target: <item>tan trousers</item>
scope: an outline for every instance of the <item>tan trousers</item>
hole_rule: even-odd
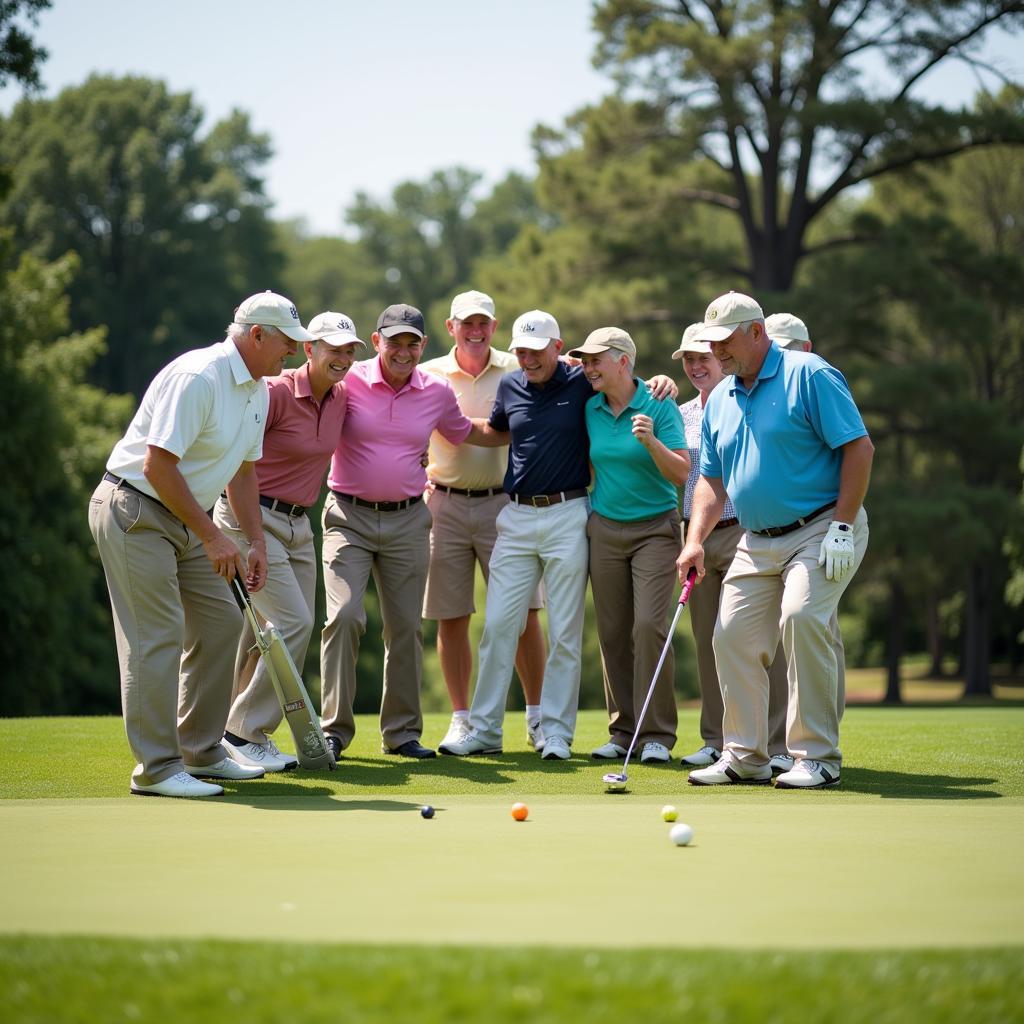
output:
[[[724,697],[724,748],[745,764],[758,767],[768,762],[768,706],[767,667],[781,639],[787,665],[789,700],[787,723],[787,749],[794,757],[815,759],[836,770],[840,769],[838,692],[839,674],[832,624],[839,600],[862,561],[868,542],[867,514],[862,507],[853,522],[854,568],[840,584],[827,579],[817,559],[832,516],[827,512],[800,529],[779,538],[767,538],[745,531],[723,584],[718,624],[714,636],[714,649]]]
[[[384,746],[393,749],[422,735],[421,703],[422,651],[421,613],[429,559],[430,512],[422,501],[400,511],[376,512],[337,498],[332,492],[326,500],[323,517],[323,565],[327,607],[321,645],[322,699],[322,722],[325,733],[338,739],[345,750],[355,734],[353,707],[356,692],[359,643],[367,623],[363,604],[369,577],[373,575],[380,602],[385,653],[380,723]]]
[[[224,580],[214,572],[197,535],[154,500],[103,480],[90,500],[89,522],[104,568],[111,601],[120,669],[122,706],[127,739],[137,763],[132,779],[143,785],[155,784],[183,770],[183,763],[199,766],[212,765],[227,755],[221,742],[230,702],[235,642],[241,628],[241,615]]]
[[[317,568],[312,528],[307,515],[291,516],[261,506],[263,529],[266,542],[268,566],[266,583],[251,599],[258,615],[275,626],[301,674],[314,623]],[[281,705],[257,649],[247,618],[243,623],[236,653],[232,703],[227,722],[228,731],[248,741],[264,743],[284,718]],[[214,521],[246,554],[248,544],[225,498],[221,498],[215,507]]]
[[[601,654],[611,741],[628,748],[667,637],[676,579],[675,562],[680,550],[679,512],[673,512],[638,522],[618,522],[592,512],[588,522],[590,574]],[[637,738],[639,747],[648,742],[659,742],[671,749],[676,742],[677,712],[674,690],[674,657],[670,646]]]
[[[700,733],[703,743],[719,750],[723,748],[723,724],[724,706],[713,646],[713,636],[718,616],[723,581],[735,555],[737,546],[744,531],[739,524],[711,531],[704,543],[704,562],[706,574],[700,584],[693,589],[688,605],[694,640],[701,699]],[[770,755],[786,752],[785,736],[788,693],[785,659],[780,645],[768,670],[768,722]]]

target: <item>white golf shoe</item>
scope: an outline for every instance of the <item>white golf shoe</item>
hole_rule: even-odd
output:
[[[530,747],[537,751],[541,750],[544,746],[545,741],[540,719],[536,719],[531,721],[527,720],[527,741]]]
[[[543,749],[542,758],[546,760],[558,759],[559,760],[568,760],[571,756],[571,752],[569,744],[561,737],[553,736],[546,739]]]
[[[810,759],[805,759],[797,762],[793,768],[777,776],[775,780],[775,786],[782,789],[795,788],[805,789],[818,788],[840,784],[840,771],[818,761]]]
[[[445,753],[445,746],[460,743],[466,739],[471,731],[469,723],[468,717],[453,715],[446,733],[441,742],[439,749]]]
[[[795,758],[787,753],[782,753],[771,756],[769,764],[774,772],[787,772],[793,768],[795,764]]]
[[[269,753],[284,763],[284,771],[289,771],[298,767],[299,763],[298,758],[293,755],[280,750],[272,738],[267,738],[266,745]]]
[[[221,741],[231,759],[240,765],[249,767],[262,768],[265,773],[283,772],[287,769],[284,759],[277,756],[270,750],[269,744],[252,741],[248,741],[238,744],[226,737]]]
[[[653,741],[644,744],[641,754],[641,764],[666,764],[671,762],[671,756],[669,750],[663,743]]]
[[[772,778],[772,770],[767,764],[758,768],[746,767],[735,761],[730,753],[726,752],[711,766],[689,772],[688,780],[690,784],[707,786],[744,784],[749,785],[768,785]]]
[[[706,745],[694,753],[683,757],[680,762],[682,766],[700,768],[709,766],[713,764],[721,757],[722,753],[720,750],[710,745]]]
[[[224,795],[222,786],[200,781],[183,770],[168,778],[152,784],[143,784],[132,781],[129,789],[132,795],[182,798],[200,798]]]
[[[184,770],[191,776],[198,778],[210,778],[225,779],[233,781],[241,781],[259,778],[264,776],[265,768],[240,764],[230,757],[226,757],[212,765],[198,766],[185,765]]]
[[[477,732],[471,729],[466,734],[464,738],[454,743],[443,742],[438,748],[440,753],[453,756],[490,755],[503,753],[500,745],[489,744],[482,740]]]
[[[610,741],[591,751],[591,758],[595,760],[617,760],[625,757],[627,749],[612,741]]]

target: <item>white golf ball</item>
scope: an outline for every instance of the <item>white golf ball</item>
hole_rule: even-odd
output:
[[[682,823],[678,823],[672,827],[669,833],[670,838],[673,843],[678,846],[687,846],[691,841],[694,834],[693,829],[688,824]]]

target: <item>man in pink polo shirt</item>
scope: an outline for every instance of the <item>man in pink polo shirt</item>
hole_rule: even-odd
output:
[[[268,568],[266,584],[252,599],[258,613],[277,627],[296,665],[302,667],[315,619],[316,556],[312,528],[305,510],[319,500],[324,476],[340,437],[347,407],[343,381],[363,343],[350,317],[329,310],[313,318],[307,329],[317,340],[303,344],[307,363],[268,380],[269,404],[261,458],[256,464],[263,531],[266,539]],[[271,737],[283,715],[275,690],[257,653],[249,626],[244,624],[236,657],[233,699],[223,743],[235,761],[274,773],[296,767],[298,759],[279,750]],[[232,509],[238,498],[230,484],[215,508],[214,521],[245,552],[250,544]]]
[[[434,430],[451,443],[502,444],[503,438],[490,438],[462,413],[450,383],[416,368],[427,342],[423,314],[411,305],[395,304],[382,311],[371,339],[378,356],[354,366],[346,380],[347,410],[340,443],[334,453],[328,480],[330,489],[323,515],[323,558],[327,611],[321,646],[322,725],[335,758],[350,744],[355,731],[353,711],[359,643],[367,621],[362,603],[372,571],[380,601],[386,651],[380,719],[384,752],[417,759],[435,757],[437,752],[421,745],[422,721],[420,698],[422,659],[421,612],[429,562],[430,513],[422,499],[427,480],[422,458]]]

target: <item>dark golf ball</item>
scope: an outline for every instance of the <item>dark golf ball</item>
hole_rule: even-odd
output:
[[[435,812],[433,807],[429,805],[424,805],[420,811],[422,817],[426,819],[433,818]]]

